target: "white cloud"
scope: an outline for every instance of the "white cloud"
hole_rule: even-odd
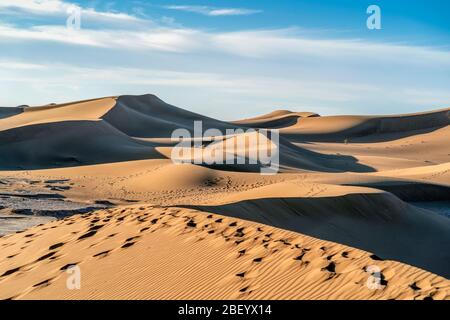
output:
[[[87,94],[91,88],[95,88],[100,84],[106,84],[97,95],[115,95],[119,93],[147,93],[171,92],[173,97],[181,96],[179,104],[182,108],[187,103],[183,100],[189,91],[200,90],[199,96],[226,96],[237,107],[241,101],[261,101],[261,105],[246,105],[257,110],[272,101],[280,106],[285,101],[290,101],[296,109],[305,103],[318,109],[313,111],[329,109],[330,105],[343,105],[365,103],[361,108],[378,105],[380,96],[394,105],[406,104],[421,107],[441,107],[450,102],[450,94],[444,90],[435,89],[431,91],[425,90],[419,86],[411,88],[405,85],[399,85],[394,89],[389,84],[364,82],[357,79],[346,82],[338,82],[331,80],[312,80],[305,76],[276,77],[269,76],[244,75],[237,73],[224,73],[177,71],[151,68],[116,67],[83,67],[65,64],[44,63],[40,64],[30,64],[26,62],[12,60],[0,61],[0,65],[11,66],[0,70],[0,83],[9,84],[15,83],[23,90],[50,89],[59,86],[67,89],[63,94],[61,102],[68,99],[77,99],[69,95],[77,87],[75,94]],[[38,103],[48,103],[48,91]],[[226,111],[230,106],[216,106]],[[90,98],[89,94],[79,98]],[[0,91],[9,89],[6,85]],[[208,109],[208,101],[204,107]],[[266,111],[271,111],[268,105]],[[203,102],[211,100],[207,98]],[[120,92],[116,91],[120,87]]]
[[[69,12],[72,8],[79,8],[82,14],[85,18],[120,21],[127,21],[136,22],[140,20],[140,19],[132,15],[122,13],[98,11],[92,8],[84,8],[72,3],[60,0],[0,0],[0,13],[17,13],[24,12],[30,14],[47,16],[58,15],[68,16]]]
[[[2,69],[21,70],[25,70],[42,69],[46,67],[41,64],[37,64],[19,61],[3,60],[5,61],[0,60],[0,68]]]
[[[0,25],[0,39],[20,41],[25,41],[29,40],[36,41],[52,41],[70,44],[94,46],[104,46],[99,40],[99,34],[95,37],[90,33],[81,32],[63,27],[47,26],[38,26],[25,29],[4,25]]]
[[[421,64],[450,65],[450,52],[430,47],[402,45],[391,43],[370,42],[358,39],[315,39],[298,35],[295,29],[243,31],[235,32],[207,32],[193,29],[150,26],[144,29],[90,29],[72,30],[62,26],[35,26],[27,28],[0,24],[0,41],[13,40],[51,41],[79,45],[102,47],[123,50],[129,49],[136,50],[151,50],[186,53],[211,53],[262,59],[279,58],[288,57],[292,59],[309,58],[322,58],[326,61],[349,61],[369,64],[375,61],[388,61],[403,64]]]
[[[244,8],[218,8],[206,6],[184,5],[170,5],[164,7],[167,9],[176,10],[196,13],[208,16],[235,16],[250,15],[262,12],[261,10],[248,9]]]
[[[220,50],[234,54],[255,58],[264,58],[286,56],[303,56],[326,57],[334,59],[345,58],[352,58],[356,57],[366,60],[369,64],[372,59],[377,60],[392,60],[405,61],[419,63],[430,61],[450,64],[450,52],[427,47],[403,45],[392,43],[371,42],[358,39],[315,39],[297,35],[295,29],[291,28],[292,29],[245,31],[215,34],[212,39],[214,46]]]
[[[172,29],[156,28],[143,32],[123,30],[100,30],[84,29],[76,30],[67,28],[64,26],[37,26],[29,28],[19,28],[8,25],[0,25],[0,40],[27,41],[25,40],[38,41],[48,41],[68,44],[121,49],[146,50],[153,50],[173,52],[184,52],[195,49],[200,46],[199,41],[200,34],[195,30],[183,29]]]
[[[36,0],[2,0],[0,3],[0,9],[18,9],[38,14],[47,13],[56,13],[65,12],[69,5],[62,1],[56,0],[46,0],[42,1]]]
[[[450,52],[429,47],[412,46],[389,43],[370,42],[358,39],[332,39],[314,38],[305,33],[301,34],[297,28],[273,30],[255,30],[231,32],[208,32],[200,30],[189,29],[174,25],[164,28],[144,20],[141,26],[134,28],[126,28],[124,23],[117,24],[113,28],[91,29],[82,26],[81,30],[68,30],[64,25],[56,26],[41,26],[24,27],[0,24],[0,41],[16,40],[23,41],[50,41],[78,45],[137,50],[153,50],[173,52],[204,52],[262,59],[286,57],[294,58],[305,57],[320,57],[338,61],[342,60],[377,61],[396,61],[402,63],[426,64],[428,63],[450,65]],[[14,8],[36,13],[45,14],[53,13],[62,14],[67,14],[67,10],[73,6],[70,2],[59,0],[0,0],[0,10]],[[210,15],[243,14],[249,10],[236,8],[224,9],[218,9],[206,6],[182,6],[174,5],[166,7],[171,9],[193,11]],[[81,8],[82,14],[103,19],[123,20],[130,22],[140,22],[139,18],[123,13],[101,12],[91,8]]]
[[[439,48],[353,39],[322,38],[316,33],[292,28],[279,30],[244,30],[233,32],[218,32],[185,28],[169,18],[164,19],[164,24],[136,18],[125,13],[102,12],[82,7],[84,13],[100,22],[94,26],[82,23],[81,30],[67,29],[63,21],[60,25],[9,25],[0,23],[0,47],[10,49],[0,51],[0,90],[1,104],[24,104],[22,92],[26,91],[31,103],[49,103],[48,99],[61,101],[120,94],[155,93],[182,107],[187,107],[199,112],[212,112],[226,114],[231,105],[247,115],[268,112],[275,106],[294,107],[311,106],[313,111],[329,110],[343,107],[346,112],[391,111],[393,106],[399,111],[411,111],[410,106],[417,106],[417,110],[434,106],[438,107],[450,103],[450,97],[447,89],[450,71],[450,52]],[[0,13],[16,9],[16,14],[57,15],[64,16],[69,2],[60,0],[30,1],[0,0]],[[206,7],[201,14],[214,15],[227,15],[237,11],[216,11],[233,9],[218,9]],[[12,54],[22,57],[20,61],[11,60]],[[49,23],[62,19],[48,19]],[[211,111],[211,104],[218,108]]]

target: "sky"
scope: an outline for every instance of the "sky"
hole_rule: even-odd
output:
[[[153,93],[168,103],[199,113],[225,120],[254,116],[280,109],[316,112],[320,114],[386,114],[415,112],[450,107],[450,1],[442,0],[351,0],[250,0],[182,1],[140,0],[120,1],[80,0],[76,1],[50,0],[0,0],[0,106],[35,105],[63,102],[113,95]],[[380,7],[381,29],[368,29],[366,20],[373,14],[366,11],[371,4]]]

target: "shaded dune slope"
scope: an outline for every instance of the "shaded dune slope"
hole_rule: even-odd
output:
[[[221,130],[236,128],[237,123],[227,123],[184,110],[168,104],[153,95],[124,96],[89,100],[64,104],[25,108],[24,112],[0,120],[0,139],[4,151],[8,150],[7,156],[0,158],[0,169],[30,169],[89,164],[141,159],[170,158],[170,150],[155,150],[156,142],[152,142],[152,138],[170,139],[173,130],[183,128],[193,132],[194,121],[202,120],[204,129],[215,128]],[[332,172],[373,172],[378,170],[369,164],[374,161],[379,163],[382,159],[374,160],[373,155],[366,163],[351,152],[329,154],[303,146],[295,145],[295,141],[316,140],[339,140],[343,137],[360,137],[365,135],[362,139],[376,140],[385,135],[421,134],[429,138],[426,145],[422,144],[419,148],[439,148],[446,141],[441,141],[448,132],[450,119],[448,110],[400,116],[378,117],[347,116],[327,117],[320,117],[312,113],[296,113],[281,110],[267,115],[241,121],[246,127],[256,127],[260,121],[267,122],[266,127],[282,126],[279,148],[280,154],[280,168],[282,172],[307,171]],[[214,168],[219,169],[255,172],[261,169],[260,165],[210,165]],[[66,145],[68,149],[55,156],[54,152],[58,151],[57,143],[61,149],[64,141],[72,141]],[[94,146],[105,151],[103,156],[93,157]],[[30,147],[39,136],[40,151]],[[297,122],[293,125],[279,122],[290,121],[290,117],[295,117]],[[423,130],[439,132],[439,134],[423,134]],[[226,137],[219,137],[217,144],[230,139]],[[82,129],[76,130],[75,123],[83,123]],[[45,154],[45,150],[54,154]],[[102,144],[102,137],[107,137]],[[400,150],[403,154],[408,150]],[[444,154],[439,158],[445,158]]]
[[[147,138],[160,137],[170,137],[172,133],[175,129],[184,128],[193,133],[194,121],[203,121],[203,129],[212,128],[216,128],[222,130],[229,128],[236,128],[236,126],[231,124],[214,119],[182,109],[166,103],[154,95],[148,95],[138,96],[118,96],[116,106],[101,117],[106,121],[115,127],[128,135],[135,137]]]
[[[364,182],[354,182],[347,185],[356,186],[363,186],[383,190],[393,194],[404,201],[412,202],[419,201],[450,201],[450,185],[442,185],[437,183],[414,181],[390,178],[384,178],[377,182],[366,181]]]
[[[354,172],[371,172],[376,171],[371,167],[358,162],[358,159],[350,155],[335,154],[328,154],[312,151],[295,145],[281,135],[280,138],[280,153],[279,151],[280,159],[280,168],[286,171],[290,171],[305,170],[327,172],[345,172],[349,171]]]
[[[2,131],[0,135],[0,167],[4,169],[31,169],[81,165],[142,159],[163,158],[150,143],[135,140],[119,131],[104,121],[67,121],[33,125]]]
[[[345,139],[358,139],[355,141],[364,141],[363,137],[368,137],[369,141],[385,141],[433,131],[450,125],[450,108],[441,110],[423,113],[397,116],[334,116],[305,118],[301,119],[296,125],[283,128],[282,132],[285,136],[294,141],[316,141],[341,142]]]
[[[450,162],[441,164],[429,166],[416,167],[404,169],[400,169],[375,173],[371,174],[374,176],[378,176],[380,180],[381,179],[385,179],[385,177],[390,177],[398,179],[408,179],[426,182],[431,182],[440,184],[450,186]]]
[[[390,193],[379,192],[351,193],[332,196],[299,197],[295,195],[295,184],[289,183],[282,183],[259,188],[221,201],[219,205],[188,205],[187,207],[267,224],[319,238],[352,246],[374,253],[383,258],[400,261],[423,268],[445,277],[450,278],[450,253],[447,249],[450,245],[450,220],[446,218],[425,210],[406,204]],[[322,188],[326,191],[327,185],[317,187],[316,193]]]
[[[271,129],[288,127],[296,125],[301,118],[315,117],[319,117],[319,115],[315,113],[309,112],[294,112],[286,110],[277,110],[268,114],[252,118],[242,120],[234,121],[235,124],[247,127],[264,128],[271,128]]]
[[[153,159],[157,153],[150,150],[156,145],[141,138],[170,137],[175,129],[183,128],[194,132],[194,121],[203,121],[203,130],[215,128],[225,133],[226,129],[235,129],[237,125],[220,121],[181,109],[166,103],[153,95],[124,96],[83,101],[73,103],[27,108],[25,112],[0,122],[0,138],[4,150],[8,150],[8,155],[0,160],[0,169],[31,169],[81,165],[141,159]],[[320,154],[294,145],[283,137],[280,141],[280,166],[283,171],[304,170],[331,172],[353,171],[360,172],[371,172],[372,168],[358,163],[352,156]],[[212,167],[229,170],[250,171],[259,171],[261,166],[237,166],[233,165],[217,166]],[[40,142],[40,150],[31,147],[37,138]],[[95,158],[93,150],[104,150],[101,155]],[[70,142],[65,145],[66,150],[61,150],[65,141]],[[76,124],[82,124],[77,131]]]
[[[19,107],[9,108],[11,107],[0,107],[0,119],[9,118],[7,117],[13,116],[19,114],[23,112],[23,108]]]
[[[285,138],[280,137],[277,145],[272,144],[272,140],[265,135],[253,133],[243,133],[236,136],[219,138],[207,146],[201,154],[208,155],[207,149],[227,150],[224,156],[229,154],[235,159],[244,158],[244,164],[235,162],[233,163],[203,165],[212,168],[229,171],[252,172],[260,172],[263,167],[269,166],[262,163],[252,155],[249,154],[251,149],[257,147],[260,151],[264,147],[271,146],[272,152],[278,152],[278,162],[279,172],[317,171],[324,172],[372,172],[376,170],[359,162],[357,158],[347,155],[340,155],[326,154],[312,151],[295,145]],[[169,146],[156,149],[170,159],[172,150]],[[191,157],[185,157],[195,164],[200,162],[193,162],[199,156],[196,156],[195,149],[191,147]],[[239,144],[244,141],[246,142],[247,151]],[[252,144],[248,143],[253,140]]]
[[[64,121],[83,120],[97,120],[102,115],[113,107],[116,102],[115,98],[100,98],[96,99],[69,103],[31,107],[27,107],[21,112],[15,116],[10,117],[6,119],[0,119],[0,131],[38,124],[52,123]]]

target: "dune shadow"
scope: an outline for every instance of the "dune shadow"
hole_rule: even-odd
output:
[[[422,134],[430,133],[437,130],[450,125],[450,110],[446,109],[425,114],[421,114],[392,117],[369,117],[349,128],[332,132],[322,133],[310,133],[301,131],[302,118],[300,119],[299,126],[299,132],[295,133],[282,133],[283,137],[295,143],[302,143],[306,141],[313,142],[340,142],[349,141],[362,143],[379,142],[385,142]],[[321,118],[318,118],[317,125],[326,125],[320,124]],[[336,122],[340,121],[336,118]]]
[[[384,259],[395,260],[419,267],[448,278],[450,277],[450,253],[447,249],[450,245],[450,219],[410,206],[391,194],[381,193],[379,194],[351,194],[335,197],[309,198],[270,198],[247,200],[221,205],[183,205],[182,207],[248,220],[296,232],[317,238],[355,247],[376,254]]]
[[[343,172],[376,172],[375,168],[358,162],[359,161],[355,156],[340,154],[326,154],[306,149],[295,145],[283,137],[280,137],[280,167],[309,170],[323,172],[332,172],[336,173]]]
[[[350,155],[336,154],[326,154],[310,150],[295,145],[280,136],[279,145],[279,157],[271,159],[270,163],[261,163],[258,158],[254,164],[247,157],[242,157],[242,164],[238,163],[236,156],[233,162],[227,163],[199,164],[205,167],[218,170],[240,172],[251,172],[256,173],[275,164],[279,169],[275,169],[275,172],[292,172],[306,170],[316,172],[338,173],[347,172],[359,172],[364,173],[377,171],[373,167],[360,163],[358,159]]]
[[[256,121],[252,123],[242,123],[238,122],[237,124],[242,127],[249,128],[257,128],[274,129],[278,129],[291,126],[296,124],[300,116],[296,115],[291,115],[293,116],[286,116],[278,119],[266,120],[262,119],[261,121]]]
[[[431,133],[442,128],[443,127],[436,127],[424,129],[401,132],[383,133],[378,133],[373,130],[364,130],[358,131],[358,126],[350,130],[346,130],[341,132],[329,134],[325,133],[321,134],[293,133],[282,133],[283,137],[295,143],[327,142],[332,143],[343,143],[346,141],[350,143],[369,143],[386,142],[423,134]]]
[[[103,121],[74,120],[30,125],[6,130],[0,132],[0,169],[5,170],[45,169],[59,167],[66,167],[149,159],[164,159],[165,157],[155,150],[154,144],[132,138]]]
[[[0,107],[0,119],[4,119],[12,116],[17,115],[23,112],[23,108],[21,107]]]
[[[407,202],[420,201],[450,201],[450,187],[448,186],[431,183],[412,181],[386,180],[385,181],[375,182],[366,182],[341,184],[345,186],[358,186],[379,189],[393,194],[402,200]]]

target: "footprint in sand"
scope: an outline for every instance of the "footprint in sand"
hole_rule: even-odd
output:
[[[77,240],[83,240],[90,237],[94,236],[97,232],[98,231],[90,231],[80,236]]]
[[[132,246],[136,243],[134,242],[128,242],[124,244],[120,247],[123,248],[127,248]]]
[[[93,257],[103,258],[107,256],[108,256],[111,251],[112,250],[105,250],[107,251],[103,251],[99,253],[93,255]]]
[[[42,256],[35,261],[36,262],[42,261],[48,259],[52,257],[57,253],[56,251],[52,251],[52,252],[46,254]]]
[[[23,267],[18,267],[11,269],[6,271],[6,272],[1,275],[0,274],[0,278],[8,276],[15,273],[21,269]]]
[[[56,243],[56,244],[50,246],[49,249],[49,250],[53,250],[58,248],[64,245],[66,243],[61,242],[60,243]]]
[[[50,285],[52,280],[54,279],[52,278],[45,280],[38,283],[34,285],[33,284],[33,288],[41,288],[46,287]]]

